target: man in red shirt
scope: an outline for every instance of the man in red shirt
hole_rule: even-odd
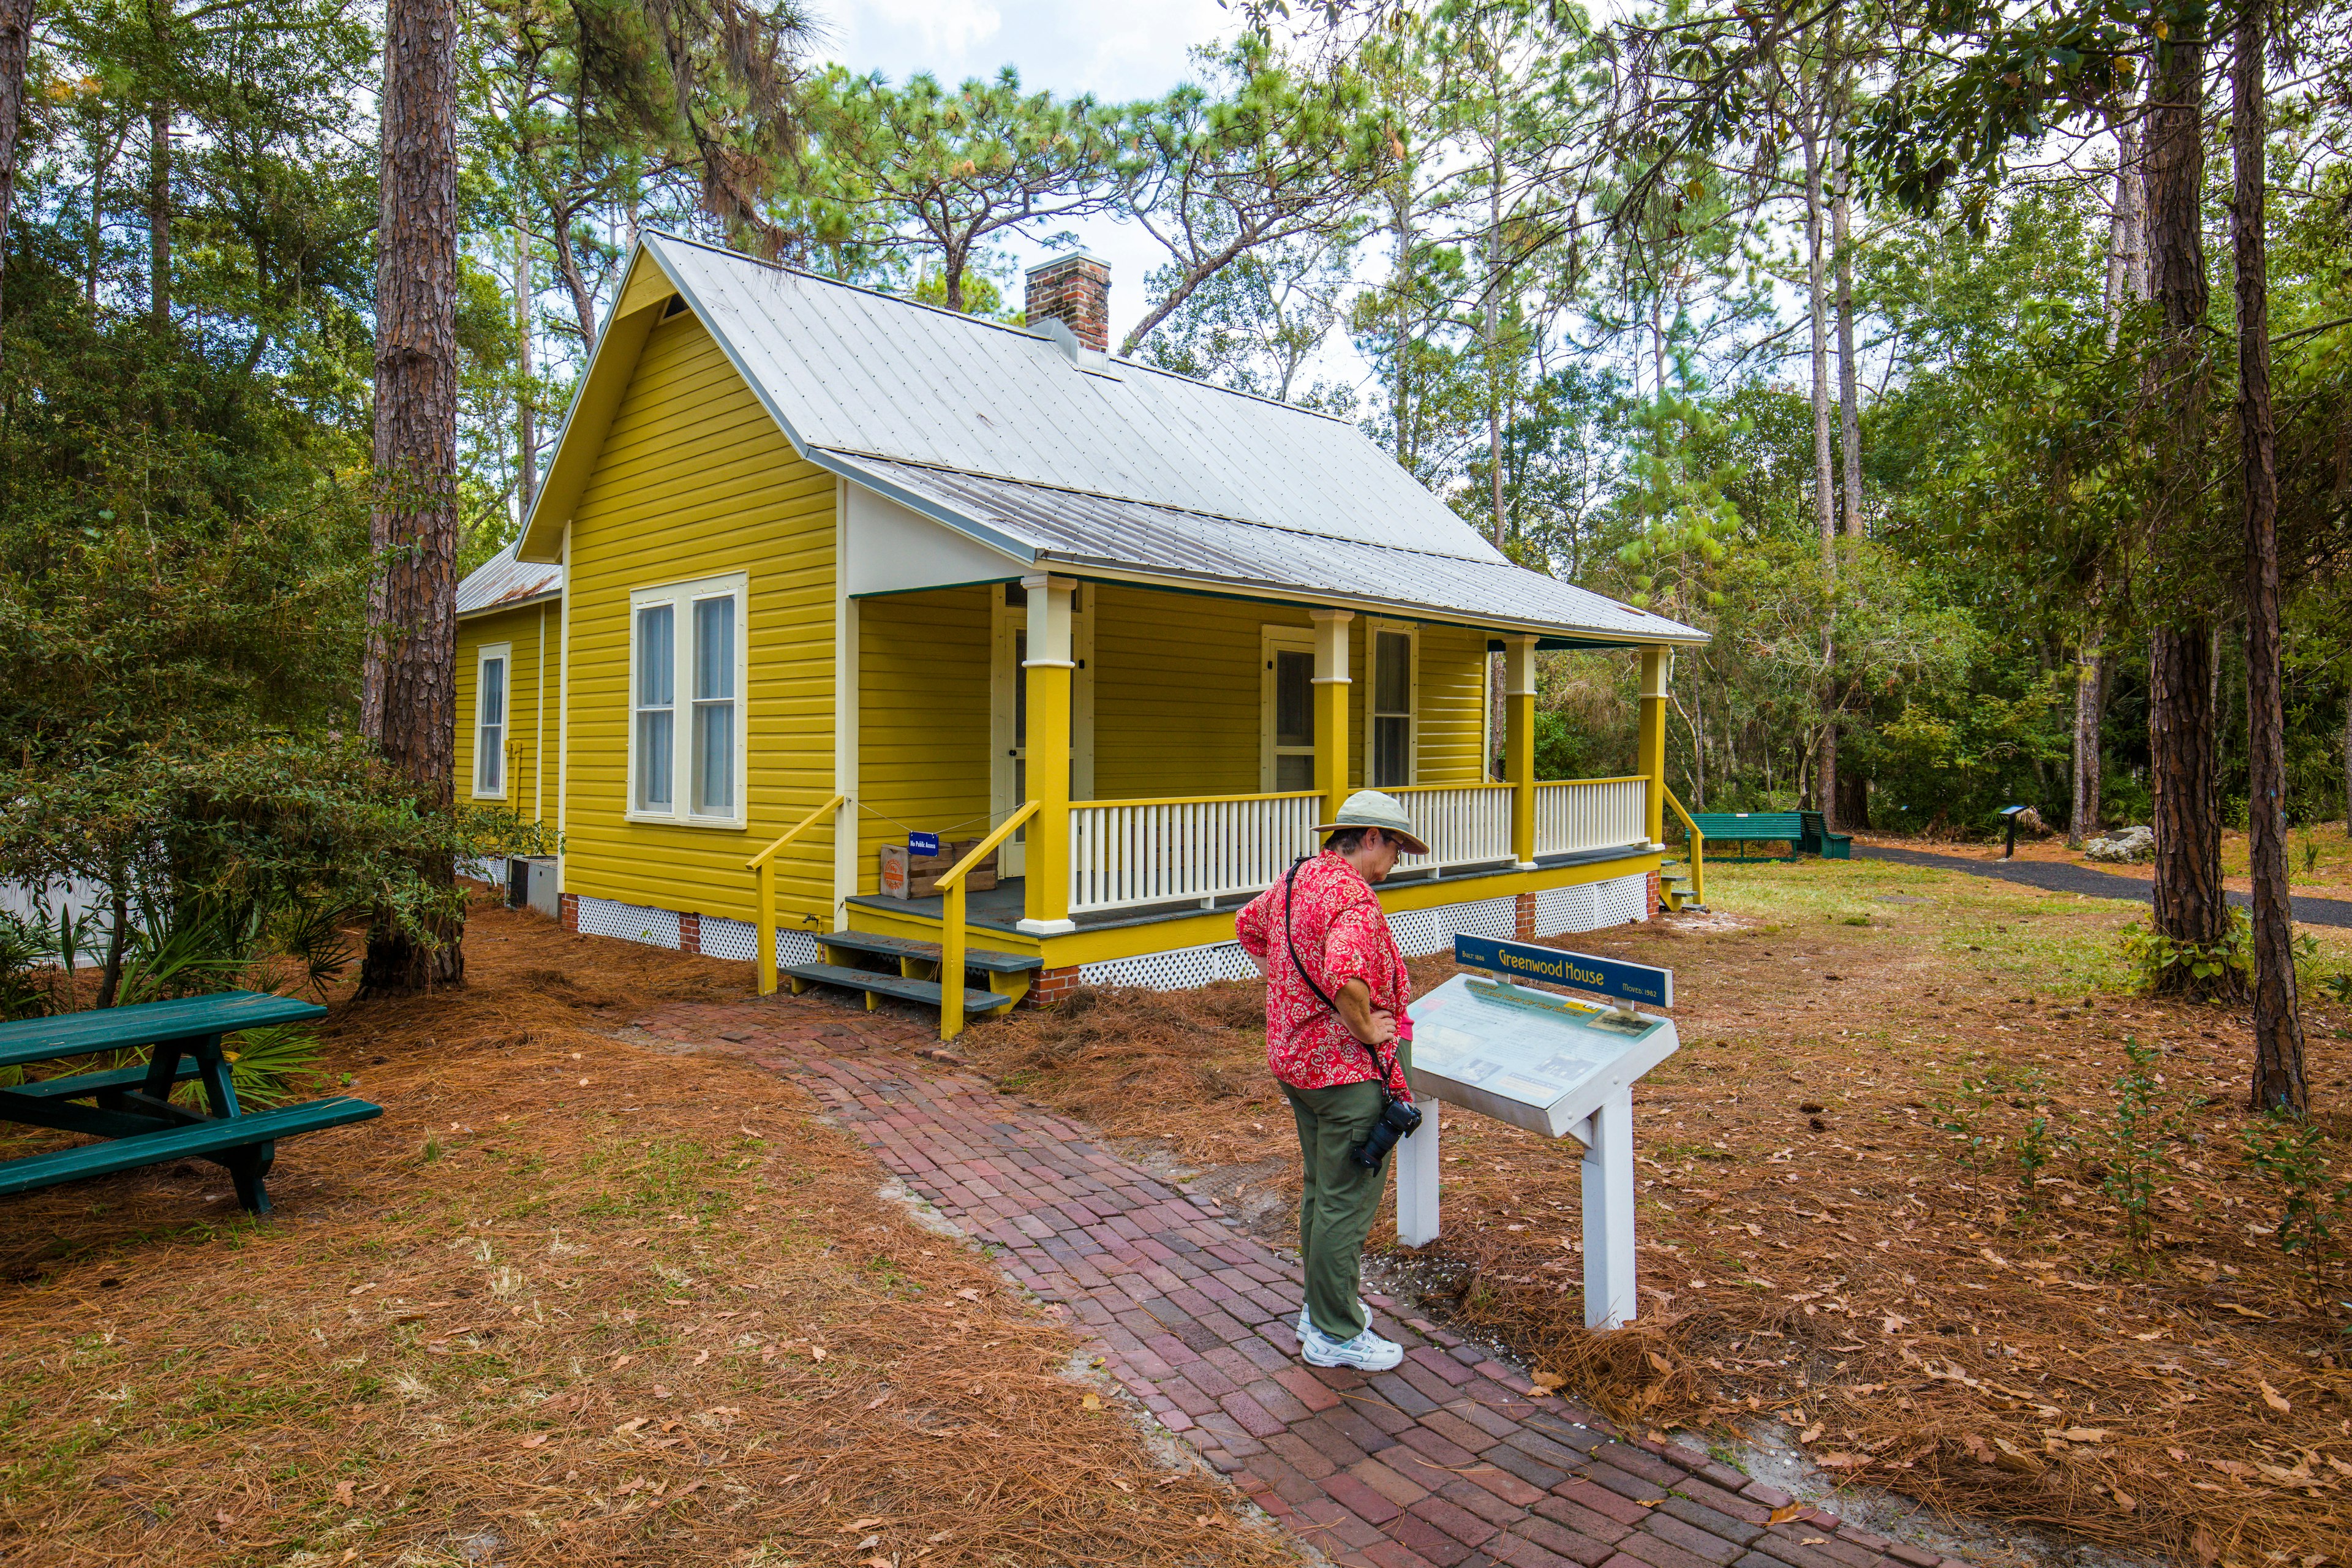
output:
[[[1307,1297],[1298,1325],[1303,1356],[1310,1364],[1385,1371],[1402,1360],[1402,1348],[1372,1331],[1360,1298],[1360,1253],[1385,1184],[1385,1162],[1369,1169],[1354,1160],[1391,1098],[1412,1099],[1396,1053],[1401,1029],[1409,1040],[1410,977],[1372,886],[1387,876],[1402,852],[1427,853],[1399,802],[1370,789],[1349,797],[1334,822],[1319,826],[1326,847],[1239,911],[1237,938],[1267,976],[1267,1062],[1294,1109],[1305,1175],[1298,1222]]]

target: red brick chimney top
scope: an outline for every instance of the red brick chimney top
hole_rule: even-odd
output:
[[[1109,264],[1089,254],[1079,252],[1055,257],[1026,271],[1025,317],[1030,327],[1039,327],[1050,317],[1066,322],[1080,344],[1097,353],[1108,353],[1109,330],[1108,310],[1110,276]]]

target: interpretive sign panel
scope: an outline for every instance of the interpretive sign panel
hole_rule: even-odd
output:
[[[1625,1089],[1678,1048],[1675,1026],[1666,1019],[1619,1013],[1560,996],[1469,975],[1455,975],[1410,1005],[1413,1032],[1409,1079],[1414,1090],[1549,1137],[1566,1136],[1612,1094]]]
[[[1564,951],[1550,947],[1465,934],[1455,937],[1456,962],[1464,966],[1489,971],[1507,978],[1545,983],[1662,1007],[1674,1006],[1672,970]]]

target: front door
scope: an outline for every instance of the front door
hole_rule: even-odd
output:
[[[1027,695],[1024,667],[1027,656],[1026,595],[1017,583],[997,591],[992,601],[990,831],[1027,799]],[[1073,800],[1090,799],[1093,790],[1092,590],[1083,584],[1075,591],[1072,632],[1073,658],[1071,792]],[[999,874],[1005,877],[1025,876],[1025,828],[1002,847]]]

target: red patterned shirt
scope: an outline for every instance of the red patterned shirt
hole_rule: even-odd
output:
[[[1265,973],[1267,987],[1267,1052],[1269,1068],[1278,1079],[1300,1089],[1327,1088],[1374,1079],[1371,1057],[1341,1019],[1302,978],[1285,942],[1286,915],[1300,962],[1326,994],[1334,998],[1351,979],[1366,984],[1373,1008],[1388,1012],[1405,1026],[1411,978],[1372,887],[1339,855],[1327,851],[1303,863],[1296,873],[1296,910],[1288,911],[1286,882],[1278,881],[1238,912],[1237,939]],[[1376,1047],[1388,1070],[1389,1091],[1400,1100],[1412,1098],[1391,1045]]]

